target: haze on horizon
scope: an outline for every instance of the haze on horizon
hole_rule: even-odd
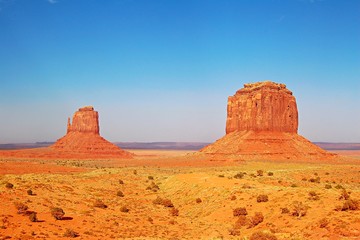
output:
[[[237,1],[211,0],[179,1],[153,0],[106,0],[39,0],[35,1],[19,0],[0,0],[0,143],[17,143],[47,141],[54,141],[66,133],[67,117],[71,117],[78,108],[92,104],[100,116],[100,134],[110,141],[191,141],[212,142],[225,134],[227,96],[232,95],[246,83],[267,80],[286,84],[296,97],[299,111],[299,133],[312,141],[345,142],[360,142],[360,1],[312,0],[294,0],[290,1],[268,0]]]

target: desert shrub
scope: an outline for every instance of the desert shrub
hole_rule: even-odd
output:
[[[202,202],[201,198],[197,198],[196,201],[196,203],[201,203]]]
[[[246,216],[244,215],[240,215],[234,225],[234,228],[240,228],[247,225],[248,224],[248,220]]]
[[[28,209],[28,206],[23,203],[19,202],[15,202],[14,204],[17,210],[17,213],[20,214],[25,214]]]
[[[264,194],[262,194],[257,197],[257,202],[267,202],[268,200],[268,196]]]
[[[305,216],[307,212],[308,206],[305,205],[301,202],[296,201],[294,202],[293,203],[293,210],[292,215],[297,217],[299,219],[303,216]]]
[[[231,228],[233,229],[229,229],[229,234],[233,236],[240,236],[241,232],[240,233],[240,229],[236,228]]]
[[[342,207],[341,210],[342,211],[354,210],[358,210],[360,207],[359,201],[351,199],[349,199],[344,202]]]
[[[150,180],[154,180],[154,177],[152,176],[148,176],[149,181]]]
[[[325,189],[331,189],[332,187],[332,185],[330,184],[325,184]]]
[[[65,233],[62,235],[65,237],[74,238],[80,235],[73,230],[68,228],[69,229],[66,229]]]
[[[29,189],[28,191],[27,189],[27,194],[31,196],[32,194],[33,196],[33,193],[31,189]]]
[[[232,195],[230,199],[231,200],[233,201],[237,199],[235,195]]]
[[[133,174],[136,175],[137,175],[137,170],[133,170]]]
[[[273,172],[268,172],[267,175],[269,176],[273,176],[274,175]]]
[[[151,182],[151,183],[146,189],[146,190],[150,190],[154,192],[156,192],[160,189],[158,185],[156,184],[154,183],[156,182]]]
[[[343,186],[339,184],[338,183],[335,187],[335,189],[343,189]]]
[[[120,211],[125,213],[129,212],[129,210],[126,206],[122,206],[120,209]]]
[[[311,178],[310,177],[309,182],[316,183],[320,183],[320,177],[315,177],[317,178]]]
[[[320,198],[318,194],[314,191],[311,191],[307,194],[309,195],[309,199],[312,200],[319,200]]]
[[[263,170],[257,170],[257,176],[263,176],[264,172]]]
[[[218,176],[218,177],[223,178],[225,177],[223,176],[225,175],[221,174],[219,175]]]
[[[62,218],[65,214],[65,211],[64,213],[63,209],[56,207],[52,208],[51,209],[51,215],[57,220],[61,220]]]
[[[349,192],[345,191],[347,190],[343,188],[340,195],[339,199],[341,200],[344,199],[342,200],[347,200],[351,197],[350,196]]]
[[[154,201],[153,199],[153,204],[158,205],[163,205],[165,207],[170,207],[170,208],[174,207],[173,202],[172,204],[171,200],[167,199],[162,199],[164,198],[157,197]]]
[[[267,232],[257,231],[258,232],[254,232],[250,237],[250,240],[277,240],[277,237],[271,233]]]
[[[291,187],[293,188],[298,187],[296,184],[292,184]]]
[[[148,217],[147,220],[151,223],[153,223],[153,219],[150,217]]]
[[[242,179],[244,177],[244,173],[241,172],[237,173],[235,176],[234,174],[234,178],[238,179]]]
[[[170,208],[174,207],[174,206],[170,199],[162,199],[162,201],[161,205],[163,205],[165,207],[169,207]]]
[[[329,224],[329,220],[325,218],[322,218],[319,222],[319,226],[320,228],[324,228]]]
[[[170,214],[173,216],[179,216],[179,210],[177,208],[173,208],[170,210]]]
[[[256,178],[256,176],[253,172],[252,174],[251,172],[250,177]]]
[[[120,179],[119,182],[119,184],[122,184],[120,185],[124,184],[124,181]]]
[[[281,208],[281,214],[286,214],[290,213],[290,210],[289,209],[285,207],[286,208]]]
[[[329,175],[331,173],[327,172],[326,171],[325,175]]]
[[[153,204],[157,205],[161,205],[163,200],[163,199],[158,196],[157,197],[157,198],[153,200]]]
[[[240,207],[233,210],[233,216],[237,216],[246,215],[248,214],[246,208],[242,207]]]
[[[313,174],[316,176],[318,176],[318,173],[316,172]]]
[[[5,184],[5,187],[8,189],[12,189],[14,186],[12,183],[8,182]]]
[[[98,199],[94,202],[93,206],[95,207],[104,209],[108,207],[107,206],[104,202],[99,199]]]
[[[31,214],[30,212],[29,219],[31,222],[37,222],[38,221],[37,217],[37,213],[36,212],[32,212]]]
[[[117,193],[117,196],[121,197],[125,197],[124,196],[123,192],[119,190]]]
[[[252,227],[256,226],[262,222],[263,222],[264,218],[263,214],[260,212],[255,212],[255,214],[251,219],[251,223]]]

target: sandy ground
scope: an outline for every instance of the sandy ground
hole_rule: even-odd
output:
[[[344,151],[340,153],[351,157],[354,161],[341,164],[317,163],[293,163],[256,161],[250,162],[213,162],[191,159],[191,152],[181,151],[133,150],[137,157],[132,160],[49,160],[0,158],[0,239],[66,239],[64,235],[68,228],[77,233],[77,239],[248,239],[256,232],[263,232],[281,239],[360,239],[360,210],[336,211],[347,201],[340,197],[345,189],[353,200],[360,200],[360,164],[360,151]],[[51,214],[51,207],[61,207],[64,211],[66,216],[61,220],[54,219]],[[171,200],[174,207],[168,207],[152,203],[158,197]],[[27,213],[18,214],[15,203],[22,203],[28,206]],[[247,213],[245,217],[234,216],[233,210],[241,207],[246,208]],[[28,214],[33,211],[37,213],[38,222],[30,222]],[[108,206],[104,209],[93,206],[98,199]],[[268,195],[268,202],[257,202],[258,195]],[[262,213],[263,221],[257,222],[254,217],[256,212]],[[294,217],[293,213],[302,211],[304,215]],[[7,188],[5,183],[13,183],[13,188]],[[244,173],[242,178],[233,177],[239,173]],[[26,194],[30,188],[34,195]],[[118,191],[123,193],[123,197],[117,195]],[[124,212],[123,206],[127,208],[129,212]],[[260,176],[258,170],[264,173]]]

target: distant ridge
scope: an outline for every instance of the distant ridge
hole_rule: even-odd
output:
[[[201,142],[112,142],[116,145],[124,149],[150,149],[171,150],[198,150],[211,143]],[[360,150],[360,143],[343,143],[321,142],[312,142],[322,148],[326,150]],[[55,142],[37,142],[35,143],[16,143],[0,144],[0,149],[4,150],[21,149],[36,148],[43,147],[47,147],[53,144]]]

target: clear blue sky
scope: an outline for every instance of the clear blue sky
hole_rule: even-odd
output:
[[[360,1],[352,0],[151,0],[0,0],[0,143],[19,142],[53,141],[65,134],[67,117],[72,115],[80,106],[92,105],[99,111],[101,135],[111,141],[213,141],[225,134],[225,126],[227,97],[232,95],[246,83],[269,79],[276,82],[285,83],[297,99],[299,114],[299,133],[313,141],[360,142]]]

